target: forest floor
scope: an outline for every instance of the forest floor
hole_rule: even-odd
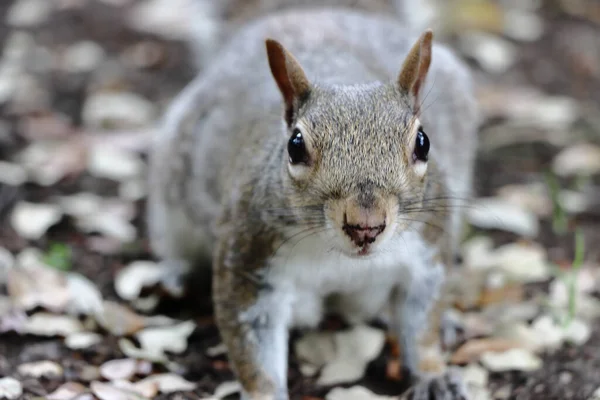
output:
[[[158,267],[149,249],[145,224],[145,181],[147,144],[156,119],[176,93],[194,76],[190,52],[183,41],[166,37],[165,30],[142,31],[130,15],[139,0],[19,0],[21,8],[6,0],[0,2],[0,287],[0,399],[203,399],[236,398],[238,390],[211,314],[208,292],[173,300],[162,290],[157,275]],[[470,6],[463,0],[464,15],[483,13],[488,17],[469,32],[452,34],[446,40],[472,65],[484,118],[477,168],[475,201],[467,213],[471,225],[463,246],[457,314],[464,324],[461,346],[450,354],[450,361],[461,368],[476,399],[600,399],[600,1],[573,0],[534,2],[505,2],[503,7]],[[293,399],[384,399],[402,390],[395,348],[385,338],[381,322],[351,330],[331,318],[321,329],[327,335],[295,334],[290,347],[289,389]],[[336,358],[345,348],[370,349],[346,360],[351,368],[335,368]],[[516,22],[499,30],[492,13],[511,13]]]

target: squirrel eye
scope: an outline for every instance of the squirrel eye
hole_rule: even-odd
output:
[[[288,142],[288,146],[287,146],[289,157],[290,163],[295,164],[301,163],[307,161],[307,156],[305,144],[301,131],[297,127],[293,131],[292,136]]]
[[[422,127],[419,127],[417,134],[416,142],[413,155],[413,160],[416,161],[418,160],[424,162],[428,161],[428,155],[430,147],[429,140]]]

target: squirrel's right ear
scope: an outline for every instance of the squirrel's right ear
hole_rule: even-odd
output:
[[[420,102],[420,92],[424,84],[431,62],[433,32],[428,28],[420,37],[410,50],[403,64],[397,81],[400,90],[409,95],[412,103],[411,105],[415,114],[419,114]]]
[[[292,54],[288,51],[278,42],[272,39],[266,39],[266,47],[269,64],[272,74],[283,96],[285,104],[285,119],[289,126],[294,120],[294,113],[302,100],[306,98],[310,92],[310,84],[301,66]]]

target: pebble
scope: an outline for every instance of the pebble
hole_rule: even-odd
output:
[[[99,92],[92,95],[86,99],[83,109],[83,120],[86,126],[96,128],[101,128],[109,126],[116,126],[126,128],[145,126],[149,125],[155,116],[155,107],[151,102],[140,96],[134,93],[126,92]]]
[[[207,20],[206,16],[202,14],[202,9],[198,6],[200,2],[193,0],[148,0],[137,5],[131,9],[129,16],[129,20],[132,27],[140,31],[156,34],[170,40],[187,40],[193,25],[202,26]]]
[[[31,27],[39,25],[47,20],[52,11],[52,2],[47,0],[16,0],[8,11],[6,18],[6,22],[9,26],[25,28],[26,27]]]
[[[15,399],[20,398],[23,392],[23,388],[20,382],[13,378],[8,376],[6,377],[0,378],[0,399],[4,399],[11,400]]]
[[[96,69],[97,67],[105,57],[105,52],[103,48],[95,42],[89,41],[80,41],[70,46],[66,51],[63,61],[63,67],[67,72],[76,73],[81,73],[90,72]]]

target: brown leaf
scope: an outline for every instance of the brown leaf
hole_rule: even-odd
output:
[[[498,338],[487,338],[483,339],[474,339],[467,342],[456,351],[452,356],[450,360],[451,364],[469,364],[467,363],[478,361],[481,355],[486,352],[501,352],[522,347],[522,345],[518,342],[510,340]]]
[[[113,335],[118,336],[131,335],[145,327],[144,318],[132,311],[127,307],[115,302],[108,301],[104,301],[102,310],[96,317],[99,324]]]
[[[53,392],[47,396],[47,400],[72,400],[76,397],[86,392],[88,390],[82,384],[75,382],[67,382],[59,387]]]

